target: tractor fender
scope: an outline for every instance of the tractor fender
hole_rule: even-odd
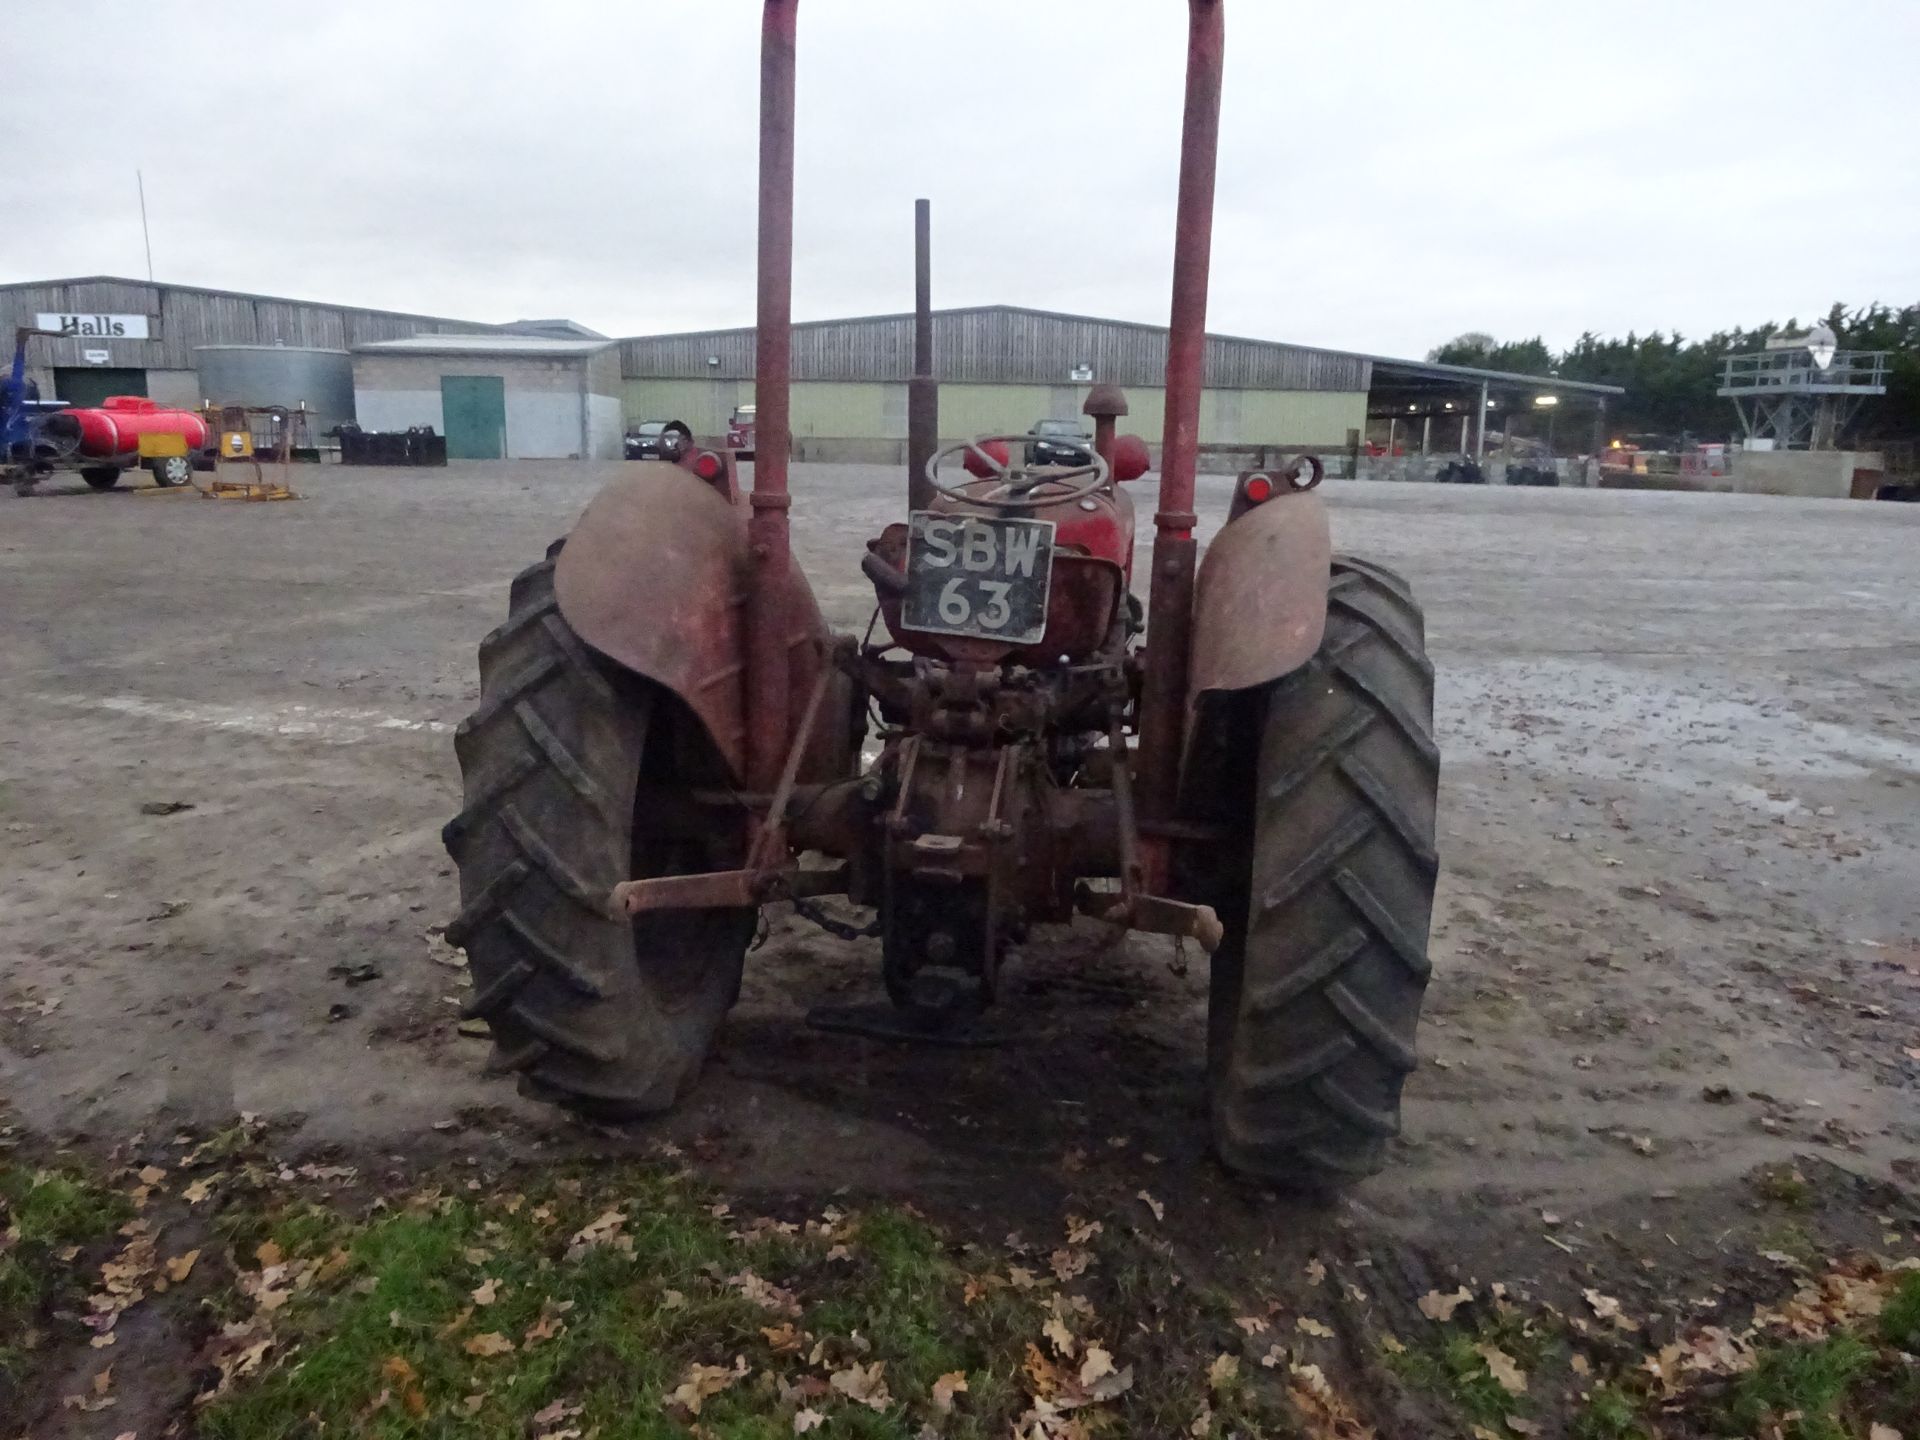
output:
[[[1325,627],[1331,546],[1326,510],[1317,493],[1283,493],[1230,519],[1207,547],[1197,575],[1192,625],[1188,693],[1189,710],[1209,691],[1235,691],[1263,685],[1305,664],[1317,651]]]
[[[680,465],[661,461],[634,462],[595,496],[574,526],[556,562],[555,589],[560,613],[590,648],[664,687],[686,703],[738,780],[745,776],[745,617],[749,558],[745,508]],[[804,575],[795,563],[787,576],[790,673],[789,737],[794,733],[822,670],[830,667],[831,635]],[[848,741],[838,699],[852,684],[836,671],[800,779],[821,779],[847,772]]]

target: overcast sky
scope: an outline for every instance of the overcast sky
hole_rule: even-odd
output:
[[[1852,303],[1920,301],[1919,88],[1920,0],[1368,1],[1228,0],[1228,62],[1209,325],[1217,331],[1412,356],[1468,328],[1565,344],[1582,330],[1715,329]],[[157,279],[489,321],[564,314],[612,335],[743,324],[752,320],[758,5],[749,0],[627,0],[623,3],[202,0],[11,0],[0,89],[0,280],[145,272],[133,171],[144,169]],[[1185,25],[1181,0],[804,0],[800,19],[796,319],[910,309],[912,198],[934,199],[936,305],[1008,303],[1166,323]]]

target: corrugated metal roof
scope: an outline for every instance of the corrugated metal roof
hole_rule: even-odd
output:
[[[147,281],[108,275],[94,275],[9,282],[0,282],[0,292],[74,286],[124,287],[129,292],[147,291],[185,293],[229,299],[339,311],[344,310],[358,314],[462,325],[487,324],[412,312],[403,312],[331,301],[309,300],[169,282]]]
[[[611,349],[617,342],[610,340],[560,340],[532,336],[487,334],[483,335],[422,335],[357,345],[353,349],[358,354],[476,354],[567,357],[587,356]]]

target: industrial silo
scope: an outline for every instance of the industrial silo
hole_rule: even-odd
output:
[[[216,405],[280,406],[293,410],[303,402],[309,414],[308,429],[315,442],[339,425],[353,423],[355,411],[351,358],[347,351],[292,346],[231,344],[195,347],[200,396]]]

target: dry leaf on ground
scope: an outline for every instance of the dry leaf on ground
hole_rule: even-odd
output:
[[[1525,1393],[1528,1387],[1527,1376],[1511,1356],[1494,1345],[1482,1343],[1473,1347],[1484,1362],[1495,1381],[1509,1394],[1518,1395]]]
[[[1143,1189],[1136,1192],[1136,1197],[1143,1202],[1153,1215],[1156,1222],[1164,1220],[1165,1208],[1163,1204],[1147,1191]]]
[[[1239,1362],[1236,1356],[1222,1351],[1209,1366],[1207,1372],[1208,1383],[1211,1390],[1218,1391],[1233,1382],[1238,1375]]]
[[[1450,1320],[1459,1306],[1472,1300],[1473,1294],[1471,1289],[1463,1285],[1451,1294],[1443,1295],[1437,1291],[1430,1291],[1418,1301],[1418,1307],[1422,1314],[1433,1320],[1443,1323]]]
[[[1078,1341],[1057,1313],[1048,1318],[1043,1327],[1043,1336],[1050,1341],[1056,1353],[1064,1357],[1070,1357],[1076,1352]]]
[[[469,1338],[462,1347],[466,1353],[479,1357],[489,1357],[512,1353],[516,1348],[513,1342],[499,1332],[486,1332]]]
[[[169,1282],[178,1283],[185,1281],[192,1271],[201,1253],[200,1249],[194,1249],[166,1260],[166,1270]]]
[[[1085,1272],[1092,1262],[1091,1254],[1084,1250],[1061,1248],[1052,1252],[1049,1258],[1050,1267],[1057,1279],[1063,1282],[1070,1280]]]
[[[878,1410],[885,1410],[892,1402],[884,1376],[886,1362],[882,1360],[863,1365],[856,1362],[844,1369],[830,1374],[830,1383],[834,1389],[852,1400]]]
[[[1089,1346],[1078,1374],[1079,1383],[1084,1387],[1091,1387],[1102,1378],[1117,1373],[1111,1354],[1104,1348],[1096,1344]]]
[[[498,1297],[499,1281],[491,1277],[470,1292],[470,1297],[476,1306],[485,1307],[494,1304]]]
[[[683,1408],[691,1415],[698,1416],[705,1399],[727,1389],[749,1372],[744,1357],[737,1357],[732,1367],[706,1365],[697,1362],[690,1365],[678,1385],[669,1397],[669,1403]]]
[[[1296,1329],[1307,1335],[1318,1338],[1332,1338],[1335,1333],[1331,1327],[1311,1317],[1301,1316],[1296,1319]]]
[[[795,1413],[793,1420],[793,1433],[797,1435],[813,1431],[825,1424],[827,1417],[821,1412],[808,1408],[802,1408]]]
[[[954,1371],[937,1377],[931,1388],[931,1397],[935,1410],[942,1414],[951,1412],[955,1394],[969,1390],[965,1372]]]

